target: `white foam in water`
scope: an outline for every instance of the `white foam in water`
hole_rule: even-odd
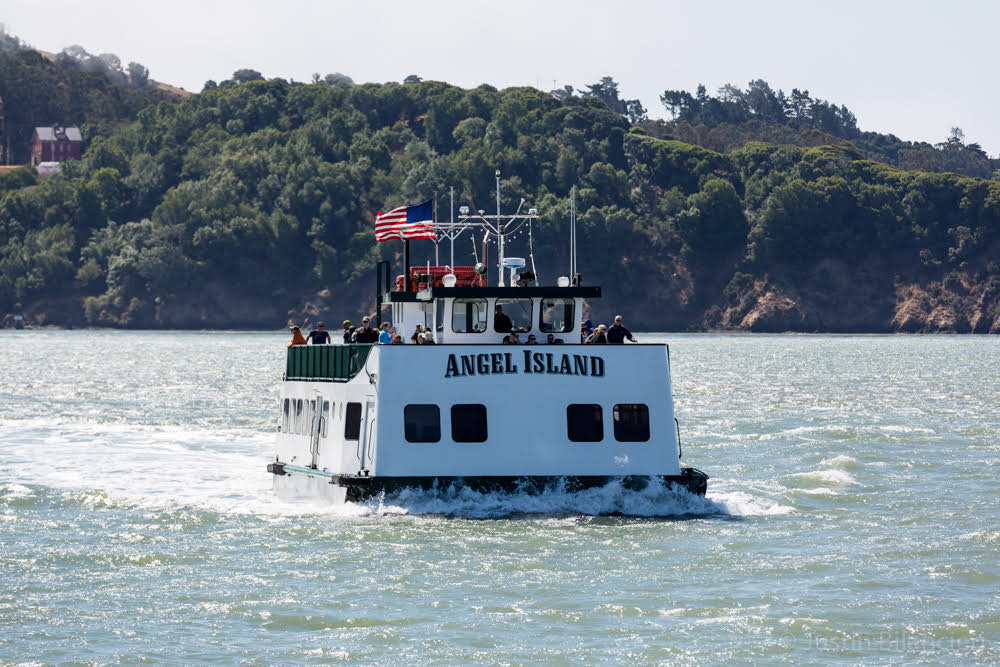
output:
[[[526,493],[480,492],[464,487],[449,486],[430,490],[406,489],[389,494],[384,494],[359,504],[373,514],[427,514],[476,518],[498,518],[519,515],[587,515],[593,516],[615,514],[642,517],[689,516],[729,514],[725,506],[710,499],[666,487],[662,484],[650,484],[643,490],[631,490],[624,488],[620,481],[612,481],[603,486],[568,493],[561,484],[538,493]]]
[[[222,511],[254,511],[262,505],[272,505],[270,478],[265,471],[266,453],[272,447],[268,435],[243,432],[217,433],[191,430],[178,427],[83,423],[34,419],[0,422],[0,437],[5,443],[5,461],[0,473],[0,480],[23,485],[37,485],[70,492],[97,490],[109,500],[155,507],[186,505]]]
[[[854,469],[860,467],[856,459],[846,455],[840,455],[821,461],[820,465],[825,467]]]
[[[794,512],[794,507],[781,504],[771,499],[754,496],[742,491],[734,491],[730,492],[716,493],[712,495],[724,509],[725,513],[735,516],[771,516],[788,514]]]
[[[559,485],[539,493],[480,492],[452,486],[429,490],[408,489],[359,502],[335,506],[321,499],[279,500],[272,492],[272,476],[265,470],[273,449],[272,434],[246,431],[200,431],[179,427],[34,419],[0,421],[0,437],[5,441],[5,462],[0,471],[0,481],[10,490],[36,485],[72,493],[97,491],[85,502],[114,503],[160,509],[193,507],[226,513],[288,516],[317,514],[350,517],[401,515],[437,515],[476,518],[496,518],[520,515],[622,515],[642,517],[785,514],[793,509],[740,491],[713,493],[707,498],[654,483],[641,490],[629,490],[616,480],[601,487],[569,492]]]
[[[849,473],[840,470],[819,470],[789,474],[785,477],[795,480],[804,485],[819,483],[842,487],[859,484]]]

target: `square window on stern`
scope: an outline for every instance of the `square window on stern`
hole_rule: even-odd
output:
[[[616,440],[620,442],[643,442],[648,441],[650,436],[648,407],[644,404],[616,404],[613,409],[614,433]]]
[[[567,406],[567,427],[568,439],[573,442],[599,442],[603,440],[603,416],[602,407],[598,404],[572,404]]]
[[[465,442],[478,443],[486,441],[488,435],[486,407],[481,404],[456,404],[451,407],[451,421],[452,441],[457,442]]]
[[[438,405],[428,404],[413,404],[404,406],[404,435],[407,442],[439,442],[441,437],[440,422],[440,411]]]

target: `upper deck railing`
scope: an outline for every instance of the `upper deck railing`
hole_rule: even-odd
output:
[[[285,380],[316,380],[347,381],[357,375],[364,366],[373,344],[352,344],[350,345],[300,345],[289,347],[287,353]]]

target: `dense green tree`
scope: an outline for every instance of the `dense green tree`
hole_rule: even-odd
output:
[[[609,302],[648,312],[650,326],[701,326],[701,322],[739,321],[757,289],[803,289],[828,282],[832,265],[842,272],[880,270],[883,282],[921,280],[963,286],[956,274],[1000,275],[993,258],[1000,239],[1000,183],[966,176],[908,171],[869,159],[872,153],[906,157],[897,140],[858,134],[851,112],[795,89],[789,97],[757,79],[745,91],[730,85],[718,93],[666,91],[664,97],[679,118],[671,124],[640,121],[609,76],[579,95],[556,95],[528,88],[466,90],[435,81],[356,85],[319,78],[309,85],[263,79],[250,70],[197,95],[136,108],[134,123],[85,125],[89,140],[83,160],[65,164],[61,174],[40,180],[29,167],[0,174],[0,314],[22,304],[57,298],[83,305],[90,322],[137,326],[195,325],[236,303],[243,304],[239,324],[279,323],[295,308],[368,309],[371,304],[371,264],[379,258],[398,260],[399,244],[372,242],[376,211],[439,196],[439,217],[445,217],[447,191],[454,185],[458,204],[491,211],[496,200],[494,172],[500,168],[504,181],[501,198],[504,210],[516,209],[521,196],[543,213],[531,236],[539,267],[566,266],[569,202],[576,199],[582,266],[599,267]],[[956,133],[930,148],[942,164],[946,156],[984,160],[980,149]],[[6,71],[23,83],[29,72],[57,72],[17,52]],[[416,241],[413,261],[433,261],[433,243]],[[457,246],[459,261],[473,263],[472,242],[464,236]],[[13,94],[20,103],[31,98],[28,90]],[[138,93],[119,86],[121,100]]]
[[[143,89],[148,85],[149,79],[149,69],[137,62],[130,62],[127,69],[129,82],[132,87],[138,89]]]
[[[690,196],[687,201],[687,207],[677,213],[675,220],[678,234],[687,249],[702,262],[710,263],[713,256],[725,257],[745,245],[748,231],[747,223],[739,196],[730,182],[714,178],[707,181],[700,191]]]

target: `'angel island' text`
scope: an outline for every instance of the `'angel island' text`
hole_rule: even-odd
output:
[[[523,354],[523,365],[514,362],[516,352],[500,352],[463,355],[449,354],[445,374],[445,378],[467,376],[517,373],[532,374],[575,375],[603,377],[605,373],[604,360],[598,356],[541,352],[524,349]]]

